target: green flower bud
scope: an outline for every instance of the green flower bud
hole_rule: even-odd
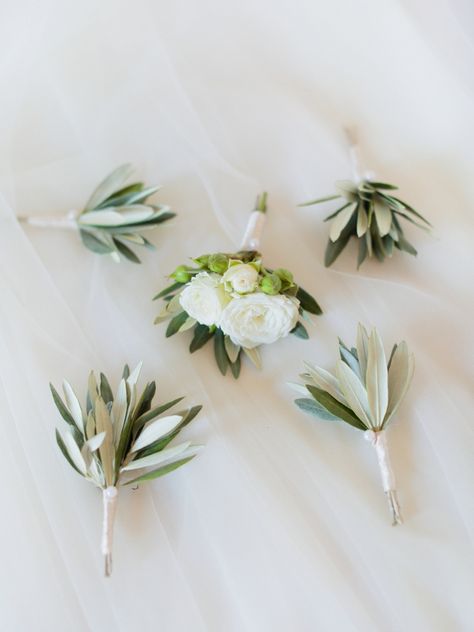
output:
[[[180,283],[186,283],[190,281],[191,277],[185,265],[179,265],[175,270],[170,276]]]
[[[203,255],[196,258],[192,260],[201,267],[207,267],[208,265],[209,255]]]
[[[283,289],[287,289],[292,286],[294,282],[293,278],[293,274],[288,270],[283,268],[279,268],[274,271],[274,272],[280,279],[281,280]]]
[[[208,263],[208,267],[211,271],[215,273],[222,274],[228,269],[229,260],[227,256],[221,253],[217,253],[219,254],[214,254],[209,256]]]
[[[263,277],[261,281],[260,287],[263,292],[270,295],[274,295],[278,294],[282,286],[282,283],[278,275],[272,273]]]

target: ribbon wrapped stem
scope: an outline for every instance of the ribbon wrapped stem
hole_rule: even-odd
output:
[[[384,491],[387,498],[392,518],[392,523],[394,526],[403,523],[397,496],[395,476],[391,464],[386,435],[385,430],[375,431],[369,430],[365,432],[365,437],[375,449],[381,474],[382,482]]]
[[[113,530],[116,512],[118,496],[118,492],[117,488],[113,486],[109,486],[103,490],[103,515],[102,534],[101,549],[104,556],[105,568],[105,576],[110,577],[112,570]]]
[[[344,130],[347,140],[354,181],[359,184],[364,180],[373,180],[375,176],[373,172],[364,168],[363,162],[361,156],[360,147],[358,143],[356,129],[352,127],[346,127]]]
[[[30,224],[28,225],[44,228],[55,228],[75,230],[77,229],[77,211],[72,210],[63,215],[27,216],[18,216],[18,220],[23,223]]]
[[[265,192],[258,196],[255,208],[249,218],[246,229],[240,248],[243,251],[258,251],[260,247],[260,243],[266,217],[266,209],[267,193]]]

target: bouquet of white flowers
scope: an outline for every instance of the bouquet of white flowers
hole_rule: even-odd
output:
[[[170,320],[166,332],[167,337],[192,328],[194,333],[190,346],[191,353],[202,347],[205,343],[214,338],[215,359],[221,372],[224,376],[229,366],[235,379],[239,376],[241,364],[241,351],[245,353],[256,366],[261,367],[258,346],[275,342],[291,333],[306,339],[309,334],[300,319],[310,314],[322,314],[321,309],[313,297],[295,283],[291,272],[283,268],[269,269],[263,266],[261,254],[256,250],[245,249],[233,254],[220,253],[203,255],[193,260],[195,266],[180,265],[170,276],[174,282],[158,294],[154,299],[163,298],[166,303],[154,323]],[[257,199],[257,207],[252,216],[244,243],[253,246],[258,245],[255,230],[266,208],[266,193]]]

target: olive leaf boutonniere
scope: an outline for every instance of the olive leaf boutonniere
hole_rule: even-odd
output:
[[[386,431],[388,425],[394,417],[410,385],[414,370],[414,356],[409,351],[405,341],[394,345],[388,363],[381,339],[376,329],[369,334],[363,326],[359,324],[356,347],[349,348],[339,339],[339,359],[335,375],[322,368],[305,362],[305,372],[300,376],[304,384],[290,384],[305,397],[294,400],[295,404],[304,411],[321,419],[329,421],[343,421],[355,428],[364,432],[365,437],[375,448],[382,478],[383,488],[388,500],[394,526],[402,522],[398,501],[394,475],[389,456]]]
[[[71,211],[63,216],[43,216],[19,217],[20,220],[34,226],[64,228],[78,230],[84,246],[96,254],[109,255],[118,263],[121,257],[140,264],[140,260],[130,246],[142,246],[153,249],[153,245],[141,233],[154,229],[157,225],[170,219],[175,216],[168,206],[156,204],[148,199],[162,187],[146,187],[144,182],[126,183],[133,171],[128,163],[117,168],[98,185],[81,212]]]
[[[54,402],[66,425],[56,431],[56,441],[63,455],[74,470],[101,490],[103,499],[102,553],[105,561],[105,575],[110,575],[112,568],[112,541],[119,486],[139,483],[161,477],[189,462],[195,455],[200,446],[194,445],[189,441],[178,444],[169,445],[178,434],[193,420],[202,407],[196,406],[163,416],[165,412],[177,405],[183,397],[152,406],[156,390],[155,381],[149,382],[140,394],[137,385],[141,367],[141,363],[131,372],[126,365],[115,396],[105,375],[101,373],[99,383],[93,372],[90,373],[85,406],[82,405],[68,382],[63,380],[64,401],[51,383],[50,387]]]
[[[332,220],[325,256],[325,264],[328,268],[332,264],[347,245],[351,237],[356,237],[358,244],[358,268],[366,258],[375,256],[381,263],[387,257],[392,257],[394,248],[416,256],[417,251],[405,237],[402,226],[402,221],[407,221],[423,229],[427,230],[431,225],[422,215],[411,206],[393,194],[398,188],[391,184],[363,179],[361,182],[343,181],[336,182],[336,194],[304,203],[299,206],[308,206],[339,199],[342,205],[335,211],[326,217],[324,221]]]

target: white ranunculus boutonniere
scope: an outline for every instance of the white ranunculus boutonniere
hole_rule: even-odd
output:
[[[167,337],[190,329],[194,330],[189,352],[195,352],[213,337],[216,362],[222,374],[226,374],[228,367],[236,379],[240,373],[242,352],[246,354],[256,366],[260,367],[259,345],[273,343],[291,333],[301,338],[309,338],[301,319],[309,319],[308,314],[320,314],[321,310],[315,299],[295,283],[291,272],[283,268],[269,269],[263,265],[261,256],[257,249],[266,206],[265,194],[257,201],[257,209],[252,213],[241,250],[235,254],[219,253],[203,255],[194,259],[194,266],[179,265],[170,277],[175,281],[154,298],[164,298],[165,304],[155,323],[169,321],[166,332]]]

